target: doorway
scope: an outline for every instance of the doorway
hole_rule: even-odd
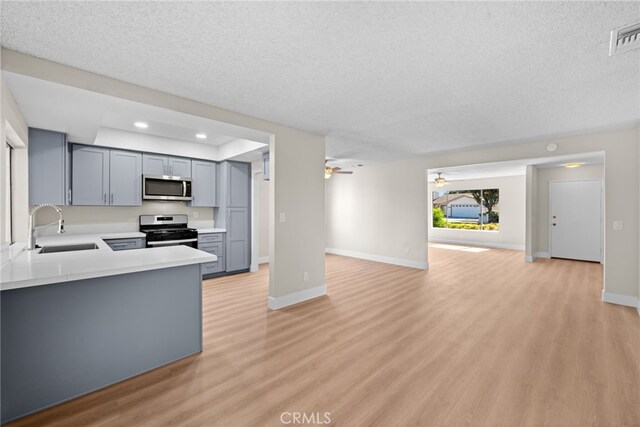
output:
[[[562,258],[587,261],[602,262],[602,180],[585,180],[583,181],[571,181],[549,182],[549,226],[550,257],[555,258]]]

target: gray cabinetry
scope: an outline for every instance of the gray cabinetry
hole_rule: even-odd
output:
[[[72,205],[102,205],[125,206],[140,206],[142,202],[141,190],[142,184],[141,180],[142,158],[140,153],[121,150],[113,150],[106,148],[78,145],[73,145],[72,152]]]
[[[128,151],[110,149],[110,205],[117,206],[140,206],[142,202],[142,156],[140,153]]]
[[[187,158],[167,156],[159,154],[143,153],[143,173],[147,175],[165,175],[185,177],[191,177],[191,159]]]
[[[192,160],[191,164],[192,180],[192,200],[190,204],[193,207],[213,207],[217,206],[216,201],[216,163],[207,161],[196,160]]]
[[[202,275],[205,276],[210,274],[221,273],[226,270],[226,259],[225,255],[226,251],[225,244],[225,237],[224,233],[212,233],[208,234],[202,234],[198,236],[198,249],[208,253],[214,254],[218,257],[218,261],[202,264]]]
[[[227,260],[226,271],[230,272],[248,269],[250,265],[250,229],[248,208],[229,208],[227,215],[227,242],[226,246],[227,256]]]
[[[228,190],[227,206],[232,207],[249,207],[250,179],[250,164],[246,163],[230,162],[226,162],[228,166],[227,170]]]
[[[74,145],[72,152],[72,205],[109,205],[109,149],[95,147]]]
[[[168,175],[168,156],[145,153],[143,155],[143,173],[147,175]]]
[[[251,165],[247,163],[235,162],[224,162],[219,165],[218,203],[220,208],[214,210],[215,225],[226,229],[226,271],[231,272],[249,269],[250,263],[250,182]]]
[[[168,157],[168,162],[170,174],[174,176],[185,177],[192,177],[192,162],[190,158]]]
[[[68,192],[69,185],[68,168],[68,151],[66,135],[63,133],[33,128],[29,128],[29,139],[28,152],[29,160],[29,204],[34,205],[46,203],[64,205],[70,203]]]
[[[145,247],[145,239],[141,238],[127,238],[123,239],[104,239],[104,241],[113,251],[117,251],[135,249],[140,249]]]

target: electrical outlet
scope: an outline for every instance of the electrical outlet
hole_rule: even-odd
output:
[[[621,221],[613,221],[613,230],[618,231],[624,230],[623,229],[623,222]]]
[[[309,280],[309,274],[308,272],[304,272],[303,277],[303,279],[305,282]]]
[[[198,219],[198,214],[200,214],[196,211],[193,212],[193,217],[194,219]]]
[[[279,217],[279,221],[282,223],[284,223],[286,219],[285,217],[285,213],[280,213]]]

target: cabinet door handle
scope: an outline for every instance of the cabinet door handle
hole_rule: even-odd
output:
[[[110,198],[110,204],[114,204],[113,203],[114,196],[113,193],[111,193]]]
[[[103,204],[105,204],[106,206],[107,202],[107,195],[105,192],[103,195]]]

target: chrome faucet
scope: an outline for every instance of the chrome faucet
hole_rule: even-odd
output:
[[[36,246],[35,230],[55,224],[57,222],[58,226],[58,233],[64,233],[64,222],[62,214],[62,210],[58,207],[54,205],[50,204],[41,204],[32,209],[29,219],[29,235],[28,250],[34,250]],[[38,210],[45,207],[49,207],[53,209],[58,213],[59,217],[58,221],[53,222],[48,224],[37,227],[35,227],[34,222],[35,215]]]

